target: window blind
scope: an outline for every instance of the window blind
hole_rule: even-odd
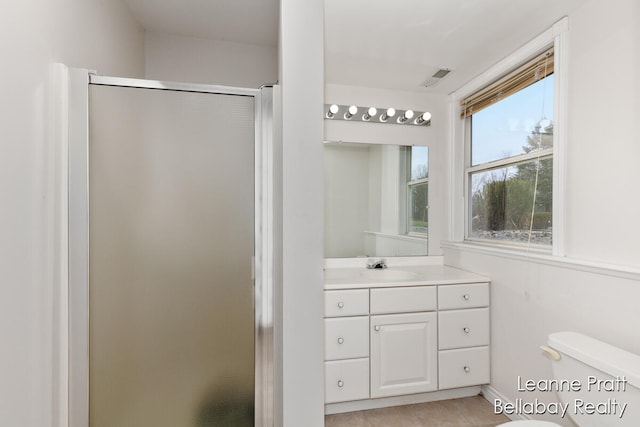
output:
[[[466,98],[461,101],[461,118],[463,119],[509,96],[544,78],[553,73],[554,69],[554,51],[552,47],[527,62],[494,82]]]

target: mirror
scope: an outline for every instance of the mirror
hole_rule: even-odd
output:
[[[428,147],[336,142],[325,142],[324,151],[325,193],[325,232],[324,253],[326,258],[411,256],[428,255]]]

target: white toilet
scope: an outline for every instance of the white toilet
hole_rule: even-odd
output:
[[[553,356],[552,364],[554,379],[558,381],[567,380],[579,380],[580,390],[572,391],[563,390],[557,393],[558,401],[568,405],[567,414],[579,427],[640,426],[640,356],[628,352],[584,335],[573,332],[560,332],[549,335],[547,351]],[[546,427],[559,426],[559,424],[543,421],[529,420],[525,421],[513,421],[499,425],[506,427]],[[596,405],[595,414],[585,414],[590,410],[589,403]],[[620,418],[622,404],[627,404]],[[604,414],[597,414],[598,410]]]

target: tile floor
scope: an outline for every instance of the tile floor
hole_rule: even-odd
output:
[[[409,405],[339,414],[325,415],[325,427],[493,427],[510,420],[504,415],[495,415],[491,404],[480,395],[471,397]]]

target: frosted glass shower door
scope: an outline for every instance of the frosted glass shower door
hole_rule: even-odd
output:
[[[254,97],[90,85],[89,186],[89,414],[90,427],[141,427],[254,426],[254,301],[252,271],[254,245]]]

